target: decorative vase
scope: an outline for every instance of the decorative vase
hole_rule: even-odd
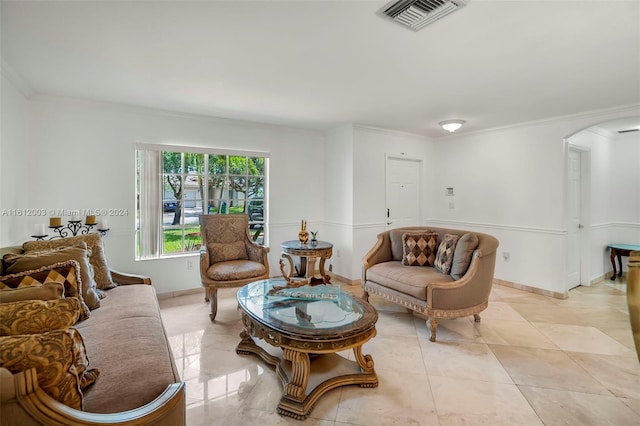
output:
[[[298,234],[298,237],[302,245],[306,245],[307,242],[309,238],[309,234],[307,230],[306,229],[306,221],[302,219],[301,228],[301,229]]]
[[[640,363],[640,251],[632,251],[630,254],[628,263],[627,288],[627,299],[631,326],[636,352],[639,361]]]

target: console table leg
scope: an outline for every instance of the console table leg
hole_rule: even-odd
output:
[[[615,281],[617,273],[616,272],[616,267],[615,263],[616,251],[614,248],[612,248],[610,258],[613,270],[612,276],[611,276],[610,280]]]
[[[289,382],[285,385],[284,390],[285,396],[286,396],[298,401],[302,401],[305,399],[307,386],[310,372],[310,363],[309,356],[307,353],[295,351],[284,347],[284,359],[290,361],[292,364],[292,375]]]
[[[617,252],[617,256],[619,268],[618,277],[622,277],[623,271],[621,257],[622,257],[620,252],[619,251],[615,251]]]

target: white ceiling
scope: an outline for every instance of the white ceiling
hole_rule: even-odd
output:
[[[376,14],[388,1],[132,1],[2,1],[1,54],[5,67],[20,75],[34,93],[46,93],[223,117],[319,129],[331,128],[344,123],[358,123],[438,137],[446,134],[436,123],[458,117],[468,122],[461,131],[471,131],[624,105],[640,103],[640,1],[470,0],[467,6],[420,31],[412,31]]]

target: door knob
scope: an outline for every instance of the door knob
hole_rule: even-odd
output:
[[[583,229],[584,227],[584,225],[580,224],[578,224],[578,229]]]

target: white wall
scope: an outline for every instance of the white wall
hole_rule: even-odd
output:
[[[3,79],[2,96],[1,186],[0,207],[59,209],[112,208],[125,209],[128,215],[109,218],[112,230],[105,242],[110,263],[115,269],[151,275],[159,293],[200,287],[198,269],[187,270],[189,257],[134,262],[134,142],[270,151],[270,261],[273,275],[278,275],[279,243],[297,237],[300,219],[306,219],[310,230],[319,230],[319,239],[334,242],[333,272],[354,280],[360,277],[361,258],[375,242],[375,235],[384,229],[384,155],[404,152],[408,156],[425,158],[426,171],[423,213],[427,224],[465,228],[494,234],[500,241],[496,278],[561,293],[566,289],[566,220],[564,213],[566,149],[564,139],[582,129],[606,120],[640,114],[640,107],[633,106],[493,130],[444,137],[434,141],[418,136],[360,126],[344,126],[324,134],[314,131],[163,112],[154,110],[49,96],[25,97]],[[626,195],[623,208],[614,209],[615,217],[602,220],[614,223],[610,237],[625,243],[639,240],[639,196]],[[640,154],[632,138],[617,140],[620,150],[610,153],[618,161],[614,167],[597,171],[597,175],[610,174],[633,190],[631,182],[639,180],[636,164]],[[33,224],[46,220],[30,217],[0,217],[0,240],[4,246],[28,240]],[[444,197],[444,187],[454,186],[456,197]],[[502,251],[511,253],[509,261],[502,260]],[[595,211],[592,223],[596,225],[600,214]],[[448,201],[455,201],[455,209],[448,209]]]
[[[323,199],[325,226],[318,235],[318,239],[331,242],[334,246],[332,258],[329,263],[333,268],[333,273],[351,279],[351,266],[354,260],[352,252],[353,244],[353,238],[352,234],[354,201],[353,194],[353,159],[354,155],[353,142],[353,125],[344,125],[326,132],[325,137],[324,151],[325,155],[324,172],[325,190]]]
[[[361,277],[361,261],[364,256],[375,244],[377,234],[385,230],[386,224],[386,182],[385,171],[387,155],[405,156],[409,158],[420,158],[423,163],[422,202],[422,215],[426,218],[432,218],[435,210],[432,201],[436,192],[431,183],[435,174],[436,165],[434,157],[434,144],[428,137],[387,130],[361,126],[354,126],[354,183],[353,187],[354,199],[353,226],[353,261],[350,276],[353,280]]]
[[[35,159],[31,172],[33,178],[28,190],[38,207],[59,209],[114,208],[128,210],[128,215],[108,218],[111,230],[105,241],[109,263],[114,269],[150,275],[159,294],[200,287],[200,282],[196,259],[192,256],[134,262],[134,237],[135,179],[134,144],[138,142],[263,151],[271,153],[269,168],[269,217],[270,231],[268,243],[271,247],[270,262],[272,275],[278,275],[279,244],[283,241],[296,238],[301,217],[312,223],[321,221],[323,200],[316,195],[324,192],[322,175],[324,159],[323,135],[319,132],[236,121],[168,113],[160,111],[42,95],[29,101],[29,111],[31,122],[27,154]],[[25,219],[19,222],[23,228],[30,229],[35,220]],[[188,271],[188,260],[195,265]]]
[[[590,148],[591,157],[591,195],[589,239],[590,245],[590,280],[597,280],[611,270],[610,253],[607,247],[610,243],[638,244],[640,240],[640,133],[614,134],[596,127],[584,130],[569,138],[570,143]],[[623,271],[627,270],[626,264],[623,260]]]
[[[439,190],[452,185],[455,189],[455,210],[448,209],[449,197],[444,197],[444,191],[438,191],[436,202],[437,210],[433,224],[475,230],[492,234],[500,240],[495,277],[501,279],[559,293],[566,292],[566,254],[567,234],[564,201],[566,190],[566,149],[564,139],[580,130],[602,121],[640,114],[640,107],[634,106],[607,111],[573,116],[468,134],[454,135],[437,140],[438,171],[434,183]],[[628,218],[633,227],[640,226],[640,220]],[[501,255],[507,251],[511,256],[507,262]]]
[[[433,190],[428,183],[434,171],[433,142],[422,136],[356,125],[345,125],[327,132],[325,146],[325,180],[326,202],[325,206],[326,230],[330,240],[335,246],[332,261],[334,273],[351,280],[360,280],[362,258],[375,243],[377,234],[385,229],[386,190],[385,185],[385,159],[387,154],[403,155],[424,159],[426,182],[423,188],[423,215],[430,218],[433,214],[432,199]]]
[[[30,159],[27,155],[27,98],[2,74],[0,82],[0,116],[1,120],[0,127],[0,246],[14,245],[19,243],[25,235],[33,230],[25,225],[25,217],[16,215],[32,212],[25,210],[35,207],[29,204],[29,193],[26,189],[31,181],[30,166]]]

